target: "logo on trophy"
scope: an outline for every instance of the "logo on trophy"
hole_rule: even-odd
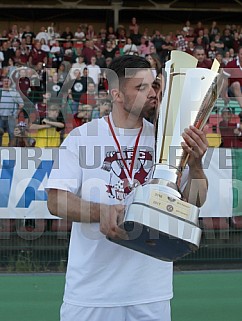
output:
[[[205,125],[222,88],[223,78],[218,72],[220,64],[215,60],[211,69],[196,68],[197,59],[190,55],[180,51],[172,51],[170,60],[165,64],[166,80],[166,87],[160,107],[157,122],[155,157],[152,179],[145,184],[135,187],[132,193],[132,199],[126,210],[122,226],[129,236],[129,240],[112,240],[113,242],[161,260],[174,261],[183,257],[197,250],[199,246],[202,232],[198,225],[199,211],[198,207],[184,200],[181,191],[181,183],[186,173],[186,167],[188,156],[184,151],[176,155],[177,165],[171,157],[171,150],[177,150],[183,140],[181,135],[185,128],[193,125],[201,130]]]

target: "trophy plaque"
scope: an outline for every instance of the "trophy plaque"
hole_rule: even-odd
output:
[[[174,261],[183,257],[197,250],[199,246],[202,232],[198,225],[199,208],[182,199],[182,194],[180,190],[180,184],[188,158],[184,151],[178,158],[178,165],[171,164],[170,149],[180,147],[183,140],[181,135],[184,130],[192,124],[200,129],[204,127],[222,87],[222,76],[218,74],[219,64],[216,59],[211,69],[196,68],[197,60],[192,56],[180,51],[171,51],[171,58],[166,64],[165,68],[166,74],[166,87],[160,107],[157,122],[155,161],[152,177],[146,184],[138,186],[130,193],[123,223],[121,225],[127,232],[129,240],[110,240],[121,245],[161,260]]]

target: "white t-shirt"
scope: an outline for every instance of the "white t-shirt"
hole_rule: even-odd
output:
[[[99,223],[88,224],[84,223],[73,223],[71,235],[64,299],[65,302],[76,305],[90,307],[101,307],[124,306],[172,299],[172,282],[173,264],[159,260],[110,242],[99,230]],[[74,129],[65,140],[60,148],[58,160],[55,164],[46,187],[70,191],[88,201],[110,204],[120,204],[129,193],[125,184],[125,173],[118,149],[111,134],[107,123],[103,117],[92,121]],[[149,178],[153,162],[154,126],[145,120],[139,142],[134,169],[135,173],[134,178],[144,182]],[[139,129],[124,129],[114,128],[116,136],[123,151],[123,156],[129,165],[136,139]]]
[[[92,78],[95,84],[98,85],[99,81],[99,77],[101,73],[101,70],[99,66],[97,65],[93,65],[89,64],[87,67],[89,72],[88,71],[88,76]]]

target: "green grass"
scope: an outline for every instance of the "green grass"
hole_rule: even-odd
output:
[[[26,276],[20,275],[7,276],[1,275],[0,278],[0,321],[59,321],[59,309],[62,301],[62,297],[64,286],[64,275],[43,276],[27,275]]]
[[[174,298],[172,302],[172,311],[173,321],[242,321],[242,272],[206,272],[204,273],[194,273],[176,274],[174,278]]]
[[[242,321],[242,272],[195,272],[197,273],[190,272],[188,273],[175,273],[174,278],[174,298],[172,301],[172,321]],[[47,275],[6,275],[2,274],[0,277],[0,321],[59,321],[59,310],[62,300],[64,285],[64,276],[59,274]]]

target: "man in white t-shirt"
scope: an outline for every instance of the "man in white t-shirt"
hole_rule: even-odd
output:
[[[91,58],[91,64],[87,65],[88,71],[89,71],[89,75],[93,80],[96,86],[97,89],[100,80],[101,70],[99,66],[97,65],[96,64],[96,58],[97,57],[93,56]]]
[[[172,296],[172,280],[173,268],[172,263],[159,260],[113,243],[106,238],[127,238],[125,231],[119,227],[119,222],[123,222],[125,201],[131,190],[133,181],[139,181],[142,185],[151,177],[154,153],[154,126],[145,119],[153,117],[158,105],[158,91],[154,85],[154,78],[148,61],[142,57],[126,55],[113,60],[108,71],[109,91],[112,96],[113,108],[109,116],[94,120],[74,129],[63,143],[47,184],[48,192],[48,208],[52,214],[66,218],[73,222],[71,236],[64,298],[61,310],[61,321],[138,321],[170,321],[170,300]],[[183,134],[184,139],[183,148],[189,155],[189,172],[187,184],[184,190],[184,197],[188,199],[189,188],[192,179],[199,179],[205,199],[207,189],[207,181],[202,168],[201,160],[207,148],[207,142],[203,132],[190,126]],[[125,79],[125,70],[132,68],[131,75]],[[201,198],[199,206],[205,201]]]

